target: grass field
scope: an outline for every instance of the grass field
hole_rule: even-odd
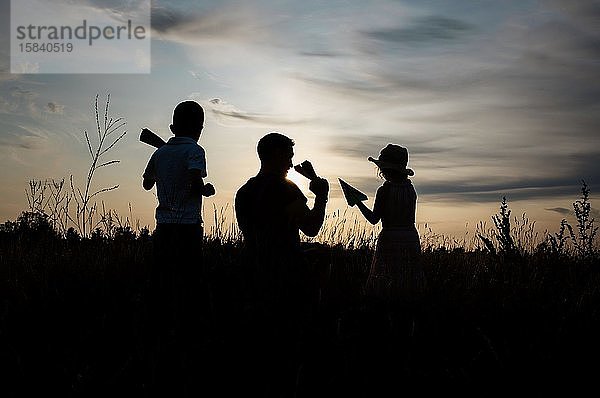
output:
[[[597,250],[578,252],[574,246],[569,250],[550,243],[520,250],[526,246],[514,229],[509,234],[512,246],[497,235],[487,236],[489,248],[444,246],[443,239],[427,245],[420,259],[429,284],[423,299],[411,304],[372,302],[361,294],[373,251],[374,235],[365,231],[360,239],[332,244],[306,243],[305,261],[319,297],[311,321],[300,330],[290,328],[297,314],[265,311],[245,293],[253,289],[246,276],[240,235],[219,230],[208,231],[203,254],[204,279],[196,284],[204,293],[205,301],[185,315],[203,324],[201,332],[185,340],[169,333],[169,325],[160,325],[168,334],[156,338],[153,308],[149,301],[150,271],[153,259],[152,238],[148,231],[132,231],[128,226],[114,227],[109,236],[99,231],[82,240],[75,232],[59,235],[41,213],[25,213],[15,222],[4,224],[0,232],[0,362],[2,369],[2,396],[107,396],[114,394],[133,396],[243,396],[248,395],[287,396],[384,396],[391,390],[395,397],[409,390],[456,387],[477,393],[482,385],[491,391],[524,383],[534,388],[593,384],[600,369],[600,267]],[[330,223],[326,233],[336,235]]]

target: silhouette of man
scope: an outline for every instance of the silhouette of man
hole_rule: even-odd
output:
[[[261,164],[259,173],[247,181],[236,193],[235,202],[236,217],[247,247],[256,254],[261,256],[273,254],[286,256],[298,254],[300,244],[299,230],[311,237],[316,236],[323,223],[329,188],[328,181],[320,177],[311,181],[309,188],[316,196],[312,210],[307,205],[307,199],[298,187],[291,181],[286,178],[288,170],[292,167],[293,148],[294,144],[293,140],[281,134],[274,132],[266,135],[258,141],[257,151]]]
[[[258,359],[245,367],[257,373],[247,373],[249,385],[265,378],[261,374],[273,375],[269,382],[274,384],[268,388],[273,396],[288,396],[294,385],[303,353],[303,337],[311,322],[316,293],[314,285],[315,277],[309,273],[300,248],[300,231],[309,236],[316,236],[323,223],[329,188],[327,180],[317,177],[311,181],[309,188],[316,196],[313,208],[307,207],[307,198],[295,184],[286,178],[288,171],[292,166],[294,140],[273,131],[259,140],[257,150],[261,164],[259,173],[247,181],[236,193],[235,206],[237,221],[243,235],[247,251],[246,280],[250,287],[248,299],[255,311],[250,317],[251,323],[245,330],[255,331],[246,334],[250,341],[243,350],[249,350],[245,357]],[[255,386],[260,391],[265,386]]]

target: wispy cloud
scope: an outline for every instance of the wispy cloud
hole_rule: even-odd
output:
[[[578,186],[570,181],[561,181],[571,185],[560,185],[561,180],[551,181],[545,179],[541,180],[523,181],[513,183],[505,183],[485,184],[478,180],[472,181],[467,181],[462,184],[456,184],[441,182],[416,182],[419,194],[428,201],[432,201],[450,203],[461,203],[476,202],[480,203],[491,202],[498,202],[505,196],[509,201],[541,199],[564,197],[571,197],[576,194]]]
[[[190,44],[196,44],[208,41],[229,41],[248,42],[265,40],[269,38],[268,23],[262,19],[261,14],[256,12],[253,8],[240,4],[221,7],[198,7],[186,12],[173,7],[153,7],[152,12],[152,28],[161,38],[178,42]]]
[[[64,114],[64,105],[61,105],[55,102],[48,102],[45,108],[45,112],[52,114],[60,114],[60,115]]]
[[[545,210],[557,213],[562,215],[566,217],[568,216],[571,217],[575,217],[575,214],[573,209],[566,208],[562,207],[556,207],[554,208],[546,208]],[[600,210],[592,208],[590,211],[590,216],[596,220],[600,220]]]
[[[209,111],[215,118],[219,122],[224,125],[234,126],[237,125],[246,125],[249,123],[262,126],[273,127],[284,125],[291,125],[305,123],[307,120],[289,118],[281,116],[264,114],[247,112],[240,110],[233,105],[226,102],[218,98],[214,98],[207,101],[200,101]],[[190,98],[197,98],[198,94],[192,94]]]
[[[565,216],[569,216],[574,214],[572,210],[562,207],[556,207],[554,208],[546,208],[545,210],[557,213]]]
[[[21,124],[7,131],[5,130],[0,137],[0,146],[29,150],[39,150],[47,147],[49,140],[49,135],[47,131],[41,128],[30,125]]]
[[[332,136],[328,149],[346,158],[363,159],[378,152],[388,141],[408,146],[421,193],[437,200],[495,201],[505,193],[515,199],[527,199],[577,194],[579,179],[598,184],[600,173],[591,165],[600,163],[600,152],[597,146],[597,128],[600,124],[600,81],[597,77],[597,66],[600,61],[600,32],[595,24],[578,25],[583,11],[588,19],[600,20],[597,6],[566,12],[562,8],[534,10],[540,18],[533,19],[516,14],[488,32],[465,22],[430,19],[431,25],[428,32],[424,19],[417,19],[405,27],[377,29],[363,32],[366,38],[379,40],[378,63],[359,62],[337,74],[299,74],[294,76],[318,92],[321,102],[343,104],[336,108],[334,123],[350,119],[355,127],[345,134]],[[427,43],[430,47],[426,53],[415,52],[399,56],[397,44],[409,42],[414,45]],[[464,45],[454,52],[442,48],[442,42],[450,40]],[[324,114],[321,123],[326,125],[329,115]]]
[[[467,145],[457,145],[463,141],[452,136],[442,137],[397,134],[399,135],[355,135],[335,138],[329,144],[329,150],[344,157],[364,161],[367,170],[366,157],[376,156],[387,143],[401,144],[409,149],[410,157],[409,164],[416,172],[415,182],[420,188],[420,193],[427,195],[430,200],[449,201],[460,200],[484,202],[491,201],[495,202],[505,194],[513,199],[529,199],[554,196],[577,195],[581,178],[592,182],[600,180],[600,170],[589,166],[600,162],[600,149],[585,152],[581,147],[578,153],[563,154],[555,149],[553,154],[548,148],[539,147],[517,149],[519,144],[501,146],[496,145],[477,148]],[[372,184],[368,178],[359,181],[363,188],[372,188]],[[538,150],[533,155],[529,152]]]
[[[25,114],[31,116],[36,116],[40,113],[37,101],[40,94],[32,90],[17,86],[13,86],[8,91],[8,95],[0,97],[0,113],[11,114]]]
[[[54,101],[49,101],[44,104],[41,101],[40,93],[32,89],[21,86],[14,86],[6,91],[4,95],[0,95],[0,114],[9,114],[15,116],[26,116],[34,118],[39,118],[44,114],[62,115],[64,112],[64,106]]]
[[[578,190],[577,181],[563,180],[558,179],[551,181],[545,179],[510,182],[494,182],[490,183],[474,178],[464,179],[460,182],[420,180],[418,173],[414,178],[413,182],[420,198],[420,202],[463,203],[475,202],[480,203],[497,203],[505,196],[509,201],[537,199],[555,197],[576,197]],[[343,178],[349,183],[370,196],[374,194],[378,186],[382,184],[382,180],[374,175],[370,177],[355,177]],[[337,197],[343,197],[342,193],[338,193]]]
[[[330,58],[343,56],[345,54],[333,51],[300,51],[299,54],[303,56],[310,57],[317,57]]]
[[[425,17],[420,17],[404,25],[388,28],[381,28],[363,32],[367,37],[379,40],[398,44],[421,45],[428,43],[435,43],[452,41],[459,39],[465,34],[475,29],[471,25],[461,20],[437,15],[432,15]]]

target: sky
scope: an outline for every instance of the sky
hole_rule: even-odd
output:
[[[0,220],[15,219],[27,206],[25,190],[30,179],[72,178],[82,184],[90,164],[83,131],[94,131],[93,106],[97,93],[101,104],[110,92],[110,113],[125,119],[127,134],[108,155],[121,162],[98,171],[94,185],[98,188],[118,184],[120,188],[97,197],[122,214],[131,216],[154,229],[155,194],[142,190],[140,176],[153,149],[137,140],[141,127],[148,127],[167,140],[172,109],[186,98],[198,101],[206,110],[205,128],[199,142],[207,151],[208,181],[214,184],[218,194],[204,201],[204,219],[210,228],[214,208],[231,208],[236,190],[259,169],[255,143],[266,133],[277,130],[295,139],[295,164],[308,159],[331,186],[328,212],[345,211],[349,218],[360,217],[356,208],[347,208],[336,178],[342,178],[369,196],[368,206],[381,182],[368,156],[375,157],[388,142],[408,147],[418,198],[417,222],[437,232],[460,237],[497,212],[502,196],[507,198],[515,216],[525,213],[543,230],[556,231],[562,218],[572,219],[572,203],[579,195],[582,178],[589,184],[594,199],[600,179],[600,149],[597,129],[600,125],[600,1],[309,1],[152,1],[151,74],[10,74],[9,0],[0,0],[2,17],[0,51]],[[88,0],[89,8],[118,8],[122,2],[115,0]],[[307,182],[291,171],[290,176],[311,199]],[[124,57],[118,53],[104,56]]]

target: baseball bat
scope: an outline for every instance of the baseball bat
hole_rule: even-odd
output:
[[[160,148],[167,143],[159,136],[150,130],[146,128],[143,128],[140,135],[140,141],[156,148]]]

